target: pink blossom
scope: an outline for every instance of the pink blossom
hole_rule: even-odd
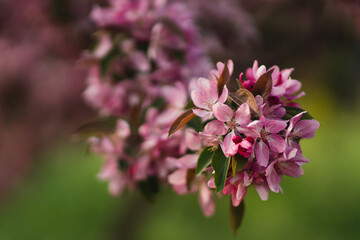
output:
[[[228,91],[226,85],[224,88],[222,93],[219,98],[217,90],[217,84],[215,80],[211,80],[204,78],[199,78],[198,81],[197,90],[193,90],[191,93],[191,97],[193,102],[195,106],[199,108],[200,109],[194,109],[193,112],[198,116],[205,119],[209,119],[212,116],[213,112],[213,106],[217,103],[224,103],[226,100],[228,95]]]
[[[309,120],[303,120],[299,121],[304,113],[306,113],[306,111],[305,111],[298,114],[291,118],[289,122],[289,126],[286,132],[286,138],[292,139],[301,138],[310,138],[314,137],[315,133],[315,132],[319,127],[320,125],[318,121],[313,119]]]
[[[250,175],[245,171],[244,173],[240,172],[237,174],[236,178],[230,177],[227,180],[224,188],[222,192],[225,195],[231,194],[232,196],[232,202],[233,206],[238,206],[241,202],[245,196],[247,191],[247,187],[252,183],[253,179],[251,175]],[[212,178],[208,183],[209,187],[214,188],[215,188],[214,181]]]
[[[204,176],[200,176],[195,178],[192,182],[190,189],[188,189],[187,182],[187,176],[189,169],[193,169],[196,167],[196,163],[199,155],[185,155],[185,156],[177,160],[178,169],[168,176],[168,180],[178,194],[184,194],[198,190],[199,190],[199,202],[205,216],[210,216],[214,213],[215,209],[215,205],[212,193],[206,184]]]
[[[285,149],[285,145],[286,147],[285,141],[281,136],[280,132],[284,130],[287,125],[287,121],[282,120],[270,119],[266,119],[263,115],[260,116],[260,120],[256,120],[251,123],[246,127],[252,131],[247,132],[248,136],[258,139],[255,146],[255,155],[258,162],[260,166],[266,167],[268,165],[270,154],[270,150],[276,153],[282,153]]]
[[[303,174],[303,170],[301,164],[307,161],[303,159],[301,155],[297,154],[297,149],[293,148],[294,149],[288,148],[284,153],[284,154],[277,159],[272,162],[266,169],[266,178],[270,189],[274,192],[279,192],[281,189],[279,185],[282,179],[282,175],[284,174],[291,177],[299,177]]]

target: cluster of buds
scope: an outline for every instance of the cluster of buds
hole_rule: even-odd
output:
[[[192,181],[205,178],[209,180],[207,184],[209,188],[215,188],[218,195],[231,195],[232,207],[236,213],[236,208],[244,209],[242,203],[248,188],[253,185],[262,200],[268,200],[269,191],[276,192],[282,192],[281,183],[283,175],[298,177],[303,174],[302,165],[308,161],[303,155],[299,143],[302,138],[312,138],[319,126],[319,122],[315,120],[294,101],[304,95],[304,92],[300,92],[301,84],[298,80],[291,79],[290,75],[293,69],[280,70],[276,65],[267,70],[265,66],[259,66],[256,60],[253,67],[246,70],[245,74],[241,73],[238,80],[231,80],[233,69],[233,62],[229,60],[226,64],[217,63],[217,70],[211,70],[209,78],[200,78],[193,84],[194,89],[191,93],[193,107],[185,112],[172,124],[169,132],[170,136],[181,127],[187,125],[196,119],[200,119],[201,124],[194,131],[194,137],[198,143],[193,146],[199,146],[197,150],[190,149],[188,153],[192,155],[196,153],[198,157],[193,169],[187,167],[178,170],[169,176],[169,181],[176,189],[178,185],[173,182],[173,176],[186,168],[187,174],[183,174],[182,182],[191,181],[186,184],[190,186]],[[180,159],[185,159],[185,155]]]
[[[90,15],[100,30],[96,34],[98,41],[95,49],[84,54],[83,61],[89,70],[87,87],[84,93],[85,100],[101,114],[101,119],[87,124],[79,128],[78,133],[90,133],[90,149],[104,157],[105,163],[98,177],[109,182],[109,190],[111,194],[118,195],[126,189],[139,188],[150,200],[158,190],[160,183],[166,183],[170,173],[179,168],[192,167],[186,162],[182,163],[176,159],[184,155],[187,149],[192,147],[193,135],[187,131],[178,131],[173,138],[167,138],[169,126],[183,110],[188,102],[188,88],[191,78],[202,76],[212,67],[199,41],[198,31],[193,22],[193,17],[187,6],[179,2],[159,0],[155,1],[145,0],[112,0],[107,7],[95,7]],[[204,179],[204,191],[208,190]]]

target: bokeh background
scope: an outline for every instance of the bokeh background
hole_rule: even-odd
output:
[[[360,239],[360,139],[360,36],[360,2],[355,0],[262,0],[186,1],[194,5],[203,34],[213,37],[205,43],[214,62],[232,57],[238,70],[243,71],[256,59],[267,66],[278,65],[282,68],[296,67],[292,77],[303,82],[303,88],[308,94],[299,102],[322,124],[315,138],[302,141],[304,154],[311,162],[304,166],[305,174],[298,179],[285,178],[282,184],[285,194],[271,194],[268,202],[262,202],[252,188],[245,198],[246,210],[242,226],[237,236],[233,236],[228,223],[228,199],[218,199],[215,216],[206,219],[199,208],[196,195],[178,196],[169,188],[163,187],[155,203],[151,204],[142,199],[137,191],[114,198],[108,194],[106,184],[98,181],[96,176],[103,162],[98,156],[87,153],[86,144],[71,141],[69,136],[76,127],[96,115],[83,104],[81,94],[84,87],[84,73],[77,63],[82,51],[92,45],[94,26],[87,17],[93,4],[101,4],[105,1],[67,0],[14,0],[0,0],[0,224],[0,239],[9,240],[56,239],[82,239],[86,240],[139,239],[143,240],[196,239],[356,239]]]

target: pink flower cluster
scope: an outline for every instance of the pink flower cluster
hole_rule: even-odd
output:
[[[262,199],[267,200],[269,191],[276,192],[282,191],[280,185],[283,174],[294,177],[303,175],[302,164],[309,161],[303,156],[299,143],[300,139],[313,137],[319,123],[315,120],[294,101],[303,96],[305,92],[300,92],[301,83],[289,77],[293,69],[280,70],[276,65],[267,70],[265,66],[258,66],[257,62],[243,74],[239,75],[239,81],[230,81],[234,66],[232,61],[216,64],[217,68],[212,70],[208,59],[199,43],[198,31],[193,22],[191,11],[181,2],[161,0],[152,1],[148,0],[110,0],[110,7],[94,7],[91,15],[100,31],[97,33],[98,43],[93,51],[86,52],[83,59],[89,68],[88,83],[84,96],[88,103],[100,112],[105,120],[89,126],[102,126],[89,140],[92,151],[105,157],[105,164],[99,175],[100,179],[109,181],[109,191],[116,196],[126,189],[140,189],[148,198],[156,194],[160,183],[171,185],[177,194],[199,192],[199,201],[205,216],[211,216],[215,210],[214,198],[212,188],[216,188],[217,194],[232,195],[232,205],[236,207],[241,203],[249,186],[254,186]],[[183,109],[190,105],[194,107],[183,113]],[[201,77],[210,72],[209,78]],[[191,96],[192,103],[187,102]]]
[[[197,165],[196,171],[201,178],[208,175],[208,186],[216,189],[216,193],[226,195],[231,194],[233,206],[238,206],[245,196],[249,186],[254,186],[262,200],[268,200],[269,189],[276,193],[283,190],[280,185],[283,175],[298,177],[303,174],[302,165],[309,161],[303,156],[299,142],[302,138],[312,138],[319,126],[319,122],[315,120],[305,111],[294,101],[305,94],[300,92],[301,84],[298,80],[291,79],[290,75],[293,69],[280,70],[276,65],[267,70],[265,66],[261,66],[255,61],[253,67],[247,69],[245,74],[239,74],[238,89],[230,88],[229,82],[233,71],[233,64],[230,60],[226,65],[227,70],[221,62],[216,65],[218,69],[212,71],[209,78],[199,78],[195,84],[195,88],[191,93],[191,98],[194,105],[193,113],[203,121],[203,128],[198,130],[194,136],[199,140],[197,146],[201,146],[197,154],[201,152]],[[212,160],[207,162],[203,169],[199,168],[204,160],[207,152],[210,156],[214,150]],[[170,175],[170,183],[177,187]],[[181,171],[189,168],[184,168],[176,171],[173,175]],[[221,171],[225,174],[216,174]],[[222,82],[226,77],[228,81]],[[220,151],[220,155],[216,153]],[[184,175],[182,179],[184,183]]]
[[[176,185],[176,191],[180,194],[187,192],[187,188],[175,180],[184,173],[184,169],[192,169],[196,163],[196,156],[182,158],[188,149],[200,149],[194,142],[195,137],[190,129],[178,131],[172,138],[168,138],[168,129],[172,123],[182,111],[188,102],[189,85],[191,78],[202,76],[212,67],[199,42],[198,30],[193,23],[191,12],[186,5],[172,1],[128,0],[118,1],[112,0],[109,7],[95,7],[90,15],[100,30],[97,34],[98,43],[94,50],[85,53],[83,61],[89,69],[88,84],[84,94],[85,100],[106,118],[106,122],[101,122],[102,127],[105,123],[113,130],[98,133],[89,139],[92,151],[105,157],[105,164],[99,175],[100,179],[109,181],[109,191],[114,195],[118,195],[126,189],[147,188],[144,192],[149,195],[149,191],[156,191],[157,184],[167,182],[168,176],[170,182]],[[192,189],[201,188],[200,202],[211,210],[215,206],[210,206],[211,192],[207,187],[205,178],[199,178]],[[182,169],[178,173],[169,177],[176,169]]]

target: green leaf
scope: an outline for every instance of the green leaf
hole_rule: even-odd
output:
[[[244,170],[247,164],[248,160],[248,159],[238,154],[237,154],[230,159],[232,159],[231,164],[232,162],[232,169],[233,177],[236,178],[237,172],[241,171],[239,170]]]
[[[230,162],[230,158],[226,158],[226,157],[223,153],[220,147],[215,151],[215,152],[212,159],[212,165],[214,169],[215,173],[214,180],[215,180],[216,192],[218,193],[222,191],[225,185],[225,183]]]
[[[236,178],[237,172],[238,172],[237,169],[237,163],[238,163],[234,157],[233,155],[231,158],[232,173],[234,178]]]
[[[296,115],[304,111],[303,109],[295,107],[286,106],[285,108],[286,110],[286,114],[283,118],[283,119],[288,120],[295,116]],[[308,119],[315,119],[307,112],[302,115],[301,120]]]
[[[244,200],[243,199],[239,206],[235,207],[232,204],[231,198],[230,200],[230,215],[229,213],[230,221],[230,225],[232,229],[234,235],[235,235],[242,222],[243,217],[245,208]]]
[[[195,118],[195,114],[194,114],[192,109],[189,109],[186,111],[177,118],[172,124],[169,129],[169,132],[168,137],[169,137],[191,120],[194,116]]]
[[[196,174],[199,175],[200,175],[205,168],[210,164],[213,157],[214,153],[215,152],[211,151],[212,147],[206,147],[201,153],[198,159],[197,163]]]

